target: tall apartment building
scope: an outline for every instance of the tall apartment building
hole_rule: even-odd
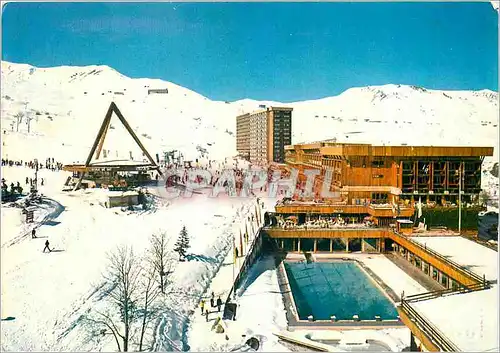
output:
[[[236,133],[237,139],[237,150],[239,154],[255,164],[264,165],[272,161],[280,163],[284,163],[285,159],[285,152],[284,147],[291,144],[291,118],[293,108],[281,107],[268,107],[268,108],[250,113],[245,114],[237,117],[237,129]]]
[[[249,138],[250,128],[250,121],[249,116],[251,114],[247,113],[236,117],[236,141],[238,154],[243,158],[249,160],[250,156],[250,142]]]

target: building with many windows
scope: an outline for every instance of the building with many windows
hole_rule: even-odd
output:
[[[243,158],[249,160],[250,156],[250,135],[249,137],[250,129],[250,124],[249,113],[247,113],[236,117],[236,141],[238,154]]]
[[[237,150],[239,155],[258,165],[265,165],[271,162],[284,163],[285,159],[285,146],[291,145],[291,120],[293,108],[281,107],[267,107],[267,108],[250,113],[237,116],[236,121],[236,130]]]

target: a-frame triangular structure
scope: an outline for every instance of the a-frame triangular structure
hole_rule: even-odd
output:
[[[89,154],[85,164],[85,168],[89,167],[90,163],[92,160],[95,152],[96,159],[99,159],[107,132],[109,128],[111,119],[113,112],[115,113],[121,122],[128,132],[132,137],[144,154],[148,159],[150,163],[149,165],[154,166],[160,175],[163,176],[163,175],[159,167],[146,149],[141,142],[124,117],[115,103],[111,102],[102,124],[100,128],[91,150]],[[74,190],[78,189],[84,177],[85,173],[84,171],[81,175],[79,180],[74,189]]]

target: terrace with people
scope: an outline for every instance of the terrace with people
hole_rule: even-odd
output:
[[[299,225],[297,216],[290,216],[276,215],[277,225],[283,229],[312,229],[345,228],[360,228],[375,227],[375,224],[372,218],[368,216],[363,218],[359,217],[326,216],[310,217],[303,223]]]

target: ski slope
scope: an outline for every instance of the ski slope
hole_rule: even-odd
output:
[[[114,101],[151,154],[174,149],[182,151],[186,159],[219,160],[235,155],[235,115],[258,109],[260,104],[294,107],[292,123],[292,143],[334,138],[341,142],[357,142],[390,144],[495,146],[495,156],[484,162],[483,186],[498,198],[498,179],[487,172],[498,157],[498,93],[490,91],[440,91],[402,85],[390,85],[353,88],[337,96],[302,102],[266,102],[247,99],[234,102],[213,101],[186,88],[162,80],[129,78],[106,66],[40,68],[3,61],[1,69],[1,95],[2,158],[30,160],[52,157],[63,163],[80,162],[85,160],[110,103]],[[34,350],[69,351],[112,351],[116,349],[112,336],[97,334],[84,320],[95,310],[107,310],[106,295],[103,291],[102,274],[107,262],[107,254],[121,244],[132,246],[138,256],[144,254],[151,234],[164,230],[170,236],[172,248],[182,226],[186,225],[191,241],[191,262],[177,262],[171,278],[171,294],[164,298],[148,333],[148,340],[155,350],[181,350],[191,346],[205,349],[221,347],[223,343],[212,347],[210,334],[198,341],[195,325],[189,326],[200,299],[211,285],[211,280],[220,270],[232,246],[232,239],[254,207],[254,200],[222,196],[212,198],[196,194],[191,198],[166,200],[151,212],[125,212],[118,209],[105,209],[100,204],[101,194],[96,190],[64,193],[60,190],[69,173],[41,170],[38,175],[47,181],[41,189],[47,203],[36,214],[38,239],[29,238],[31,228],[24,223],[20,210],[2,206],[1,245],[2,277],[1,318],[15,318],[1,323],[1,350],[28,351]],[[240,330],[262,334],[268,330],[283,328],[283,308],[277,307],[276,280],[272,272],[264,269],[262,274],[241,298],[248,321]],[[142,160],[143,155],[114,116],[103,148],[110,158]],[[22,167],[1,167],[1,174],[9,184],[33,176],[33,170]],[[272,304],[263,323],[248,309],[263,291]],[[393,280],[396,289],[421,290],[417,286]],[[46,239],[58,251],[45,255],[42,251]],[[268,349],[279,350],[283,347],[269,336]],[[148,89],[168,89],[168,94],[148,94]],[[389,265],[374,260],[366,260],[385,271]],[[17,127],[15,115],[22,113],[23,120]]]

